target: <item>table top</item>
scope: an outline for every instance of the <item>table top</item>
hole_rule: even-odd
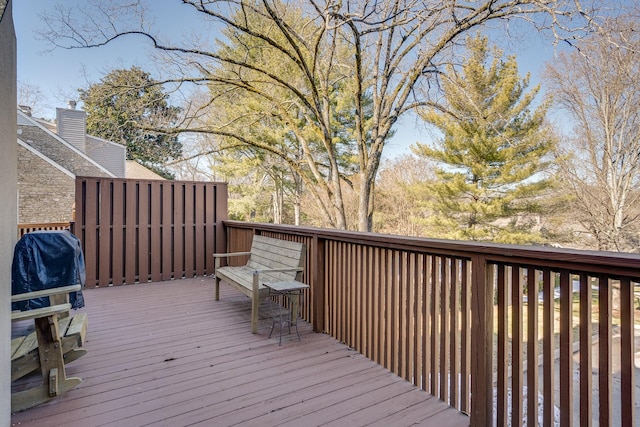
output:
[[[272,282],[264,282],[263,285],[269,288],[273,291],[278,292],[284,292],[295,291],[309,288],[310,286],[306,284],[293,280],[288,281]]]

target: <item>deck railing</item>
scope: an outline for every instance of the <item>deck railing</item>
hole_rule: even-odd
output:
[[[259,234],[306,243],[307,253],[304,280],[311,285],[301,314],[313,324],[315,330],[328,333],[385,367],[463,412],[469,413],[474,426],[505,425],[552,425],[556,422],[563,426],[599,424],[633,426],[635,421],[634,334],[636,321],[634,291],[640,284],[640,255],[415,238],[299,227],[226,221],[228,251],[248,250],[253,234]]]
[[[20,239],[24,234],[35,231],[50,231],[71,229],[73,224],[74,223],[68,222],[51,222],[47,223],[18,223],[18,239]]]

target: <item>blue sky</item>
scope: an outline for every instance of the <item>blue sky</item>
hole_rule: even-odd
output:
[[[152,51],[149,44],[140,38],[129,38],[107,46],[98,48],[69,50],[57,49],[52,52],[44,52],[49,47],[46,41],[38,40],[37,29],[44,26],[38,14],[46,14],[52,10],[56,2],[49,0],[14,0],[13,10],[18,46],[18,80],[22,83],[38,86],[47,99],[46,108],[41,111],[41,115],[47,118],[54,118],[56,107],[65,107],[69,99],[77,98],[77,89],[96,82],[105,74],[115,68],[129,68],[134,65],[138,66],[154,75],[154,66],[147,57]],[[544,64],[553,56],[553,47],[547,42],[542,42],[538,34],[532,33],[524,36],[516,43],[503,47],[506,53],[517,53],[521,75],[531,72],[533,84],[538,81],[544,68]],[[194,21],[190,19],[194,14],[190,7],[185,6],[176,1],[162,0],[155,0],[149,3],[156,18],[155,24],[173,37],[183,37],[192,31]],[[385,149],[385,157],[393,157],[410,152],[409,147],[417,141],[424,142],[430,138],[429,134],[413,116],[405,116],[396,124],[396,133]],[[85,3],[80,0],[66,0],[62,3],[66,6]]]

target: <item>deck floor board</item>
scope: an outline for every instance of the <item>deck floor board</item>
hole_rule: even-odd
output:
[[[185,426],[189,425],[216,426],[261,426],[380,425],[407,426],[411,425],[468,426],[468,418],[327,335],[314,333],[307,322],[300,322],[301,341],[293,334],[284,334],[282,346],[278,346],[278,330],[268,339],[271,322],[269,307],[262,306],[258,335],[250,332],[250,299],[222,284],[220,302],[213,299],[213,278],[196,278],[167,282],[84,290],[89,326],[85,347],[89,354],[68,365],[67,376],[79,376],[84,381],[78,387],[47,403],[12,415],[12,424],[23,426]],[[22,386],[39,379],[35,376],[24,380]]]

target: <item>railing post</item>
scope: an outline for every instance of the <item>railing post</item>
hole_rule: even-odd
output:
[[[324,288],[325,284],[325,240],[319,238],[317,234],[313,236],[311,252],[311,259],[306,260],[312,273],[311,280],[311,288],[313,305],[312,318],[312,323],[314,332],[324,332],[325,328],[325,322],[324,318],[325,308]]]
[[[493,327],[493,269],[489,266],[485,257],[475,254],[472,258],[472,320],[471,351],[473,355],[471,369],[471,411],[470,426],[475,427],[484,427],[493,425],[492,407],[493,403]]]

